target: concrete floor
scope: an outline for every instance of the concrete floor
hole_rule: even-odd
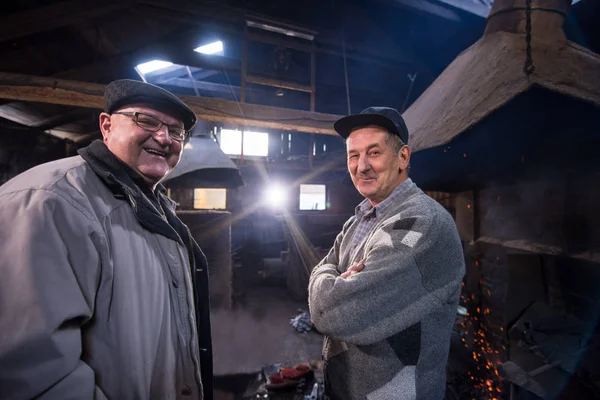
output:
[[[298,309],[308,310],[308,304],[292,299],[285,287],[275,286],[254,285],[245,289],[244,301],[236,303],[232,310],[220,309],[212,311],[212,321],[214,364],[214,376],[259,372],[263,366],[279,362],[289,365],[310,361],[320,360],[323,337],[317,332],[299,333],[290,325],[289,319],[299,314]]]

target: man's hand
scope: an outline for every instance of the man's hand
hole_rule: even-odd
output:
[[[352,266],[346,271],[340,275],[341,278],[345,279],[363,270],[365,261],[363,258],[357,265]]]

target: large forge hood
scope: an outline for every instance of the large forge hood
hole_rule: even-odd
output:
[[[233,189],[244,185],[241,175],[235,163],[224,153],[213,139],[207,136],[192,136],[184,149],[181,161],[177,166],[167,177],[164,182],[166,186],[173,188],[229,188]]]
[[[531,12],[531,51],[534,70],[529,75],[524,72],[524,65],[527,58],[525,0],[496,0],[489,15],[486,30],[481,39],[458,56],[403,115],[411,135],[409,143],[414,152],[412,176],[424,187],[440,190],[462,190],[483,185],[488,181],[515,175],[515,168],[522,168],[525,163],[543,163],[550,151],[560,150],[558,143],[568,143],[572,150],[569,160],[579,162],[597,158],[595,151],[582,157],[581,151],[597,144],[600,131],[600,56],[566,39],[562,26],[571,0],[533,0]]]

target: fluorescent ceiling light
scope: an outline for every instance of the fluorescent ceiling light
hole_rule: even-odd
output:
[[[173,63],[166,61],[157,60],[153,60],[145,63],[139,64],[136,67],[140,73],[145,74],[165,68],[170,66],[174,64]]]
[[[246,21],[248,27],[260,29],[289,36],[303,39],[311,41],[315,40],[314,39],[314,34],[310,33],[301,32],[284,27],[277,26],[273,24],[248,20]]]
[[[215,42],[200,46],[194,49],[194,51],[205,54],[216,54],[223,55],[223,45],[222,41],[217,41]]]

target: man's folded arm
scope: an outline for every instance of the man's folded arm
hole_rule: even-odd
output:
[[[380,239],[374,241],[375,245],[368,251],[363,270],[346,279],[341,278],[330,268],[325,268],[311,279],[311,290],[319,295],[311,297],[311,316],[316,327],[322,333],[353,344],[364,345],[375,343],[393,335],[415,324],[425,316],[446,303],[447,293],[456,291],[455,286],[460,287],[460,280],[455,282],[448,273],[448,278],[436,279],[433,287],[431,282],[425,282],[416,260],[420,252],[431,251],[431,246],[436,237],[429,238],[430,245],[418,246],[418,249],[402,243],[407,231],[392,230],[388,232],[379,231]],[[441,233],[435,232],[435,236]]]

